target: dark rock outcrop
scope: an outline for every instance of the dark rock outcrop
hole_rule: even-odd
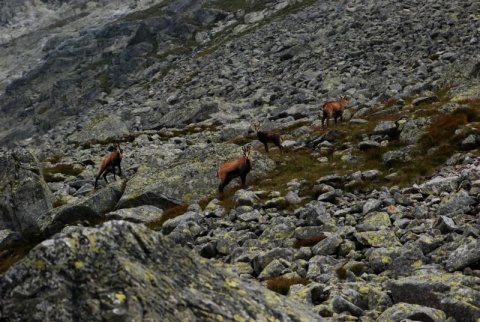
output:
[[[40,165],[37,159],[31,151],[23,148],[17,148],[1,155],[0,156],[0,229],[9,229],[19,233],[27,239],[35,239],[40,233],[40,225],[39,221],[43,214],[47,213],[52,210],[53,196],[41,173]]]

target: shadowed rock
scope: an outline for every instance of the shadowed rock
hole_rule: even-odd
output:
[[[22,148],[17,148],[0,156],[0,229],[9,229],[13,231],[21,233],[25,238],[31,238],[40,233],[38,219],[45,213],[52,210],[53,196],[42,176],[38,161],[34,155],[29,150]]]

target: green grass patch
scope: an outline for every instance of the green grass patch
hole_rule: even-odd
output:
[[[227,1],[221,0],[212,1],[210,6],[216,9],[222,10],[224,11],[235,12],[239,10],[244,10],[247,12],[256,11],[264,9],[265,5],[263,1],[255,0],[231,0]]]
[[[87,12],[82,12],[74,16],[69,17],[65,19],[59,20],[49,25],[46,29],[51,29],[60,28],[70,24],[75,21],[79,20],[89,15],[89,13]]]

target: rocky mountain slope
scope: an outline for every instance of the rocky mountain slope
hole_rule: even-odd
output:
[[[0,190],[0,321],[78,320],[299,321],[475,321],[480,318],[479,178],[480,66],[478,54],[480,7],[476,2],[450,1],[433,2],[273,0],[269,1],[74,1],[2,2],[0,62]],[[244,187],[232,181],[224,195],[218,195],[216,171],[222,163],[239,157],[244,144],[252,145],[253,168]],[[122,175],[93,190],[97,168],[112,142],[123,148]],[[347,95],[349,104],[342,123],[322,129],[318,114],[323,102]],[[257,120],[264,129],[283,133],[285,153],[272,146],[267,154],[252,129]]]

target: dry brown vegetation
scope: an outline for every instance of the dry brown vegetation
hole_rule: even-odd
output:
[[[57,179],[54,175],[58,173],[71,176],[76,176],[80,174],[83,170],[70,164],[56,164],[55,166],[51,167],[44,167],[42,170],[44,178],[46,182],[53,182],[58,181],[64,179]]]
[[[318,236],[312,237],[307,239],[299,240],[297,240],[293,246],[293,247],[297,249],[301,247],[310,247],[315,245],[322,240],[323,240],[327,237],[324,235],[320,235]]]
[[[9,267],[10,267],[23,258],[32,249],[34,245],[11,246],[5,249],[0,252],[0,275],[7,271]]]
[[[269,289],[280,294],[287,295],[289,290],[292,285],[299,284],[306,285],[310,283],[310,282],[307,278],[299,277],[294,277],[290,278],[284,277],[276,277],[266,281],[266,285],[268,289]]]

